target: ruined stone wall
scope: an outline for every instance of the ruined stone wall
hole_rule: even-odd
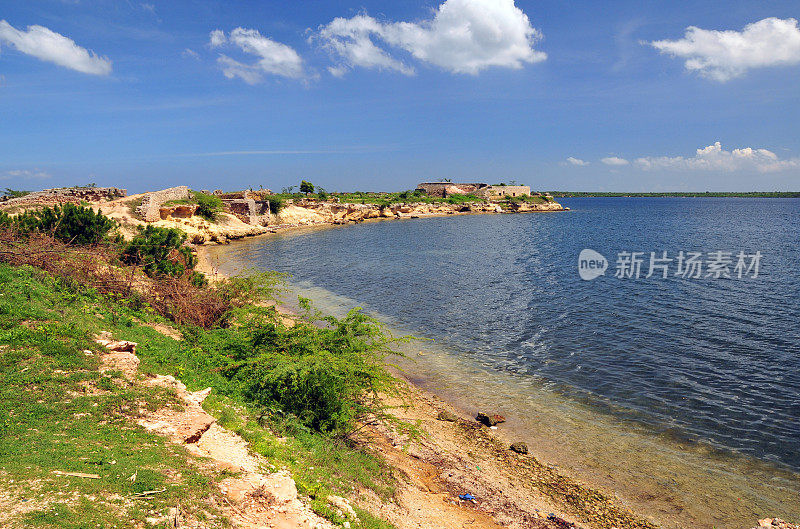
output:
[[[107,200],[111,200],[127,196],[127,190],[113,187],[73,187],[69,188],[62,188],[48,189],[31,193],[25,196],[1,201],[3,206],[49,205],[49,206],[58,205],[70,202],[78,204],[82,201],[91,202],[99,202]]]
[[[255,200],[251,198],[244,199],[223,199],[224,210],[236,216],[242,221],[252,225],[264,225],[268,222],[270,210],[269,201]]]
[[[480,190],[477,194],[484,197],[491,198],[496,198],[508,196],[523,196],[530,195],[531,191],[529,186],[514,186],[509,185],[505,186],[490,186],[484,189]]]
[[[141,205],[137,207],[136,212],[145,222],[154,222],[161,219],[160,206],[165,202],[173,200],[181,200],[189,197],[189,190],[187,186],[179,186],[155,192],[149,192],[144,195]]]
[[[476,193],[478,190],[490,187],[486,184],[482,183],[463,183],[441,182],[430,182],[426,183],[420,183],[417,187],[418,190],[423,190],[428,196],[446,197],[455,194],[467,194]]]

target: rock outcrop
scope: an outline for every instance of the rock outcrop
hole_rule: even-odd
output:
[[[351,222],[359,222],[371,219],[412,218],[460,214],[550,211],[563,211],[562,206],[555,202],[542,203],[518,202],[505,207],[495,202],[479,202],[459,204],[441,203],[409,203],[385,205],[326,202],[310,200],[303,200],[287,205],[276,215],[270,216],[269,224],[288,225],[345,224]]]

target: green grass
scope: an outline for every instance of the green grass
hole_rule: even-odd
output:
[[[146,431],[134,423],[141,407],[157,409],[166,405],[180,405],[168,390],[130,385],[119,372],[100,373],[98,355],[85,355],[84,350],[99,350],[90,337],[105,329],[119,338],[138,342],[139,372],[175,375],[193,391],[210,386],[215,389],[204,405],[222,424],[240,435],[275,467],[290,469],[299,489],[322,514],[328,494],[348,496],[356,490],[370,489],[386,500],[394,494],[395,484],[390,468],[381,460],[341,438],[312,431],[295,418],[275,413],[265,417],[261,408],[252,405],[234,381],[220,373],[215,355],[197,355],[197,348],[158,333],[144,323],[167,323],[151,310],[74,289],[31,268],[14,268],[0,263],[0,491],[19,501],[31,502],[26,512],[7,522],[13,527],[130,527],[179,504],[209,527],[225,527],[227,522],[205,500],[218,491],[212,480],[219,476],[197,469],[182,448]],[[357,527],[385,529],[392,526],[364,512]],[[57,475],[53,471],[98,474],[100,480]],[[132,498],[139,492],[166,489],[145,499]],[[186,335],[218,332],[185,328]]]
[[[321,435],[308,429],[294,420],[275,417],[267,418],[271,429],[263,428],[252,411],[242,407],[230,399],[211,394],[204,405],[223,427],[235,432],[249,443],[253,451],[259,453],[275,466],[288,468],[292,473],[299,492],[313,499],[324,498],[332,494],[347,496],[353,489],[370,489],[383,499],[388,499],[395,493],[395,482],[387,465],[372,455],[351,445],[343,440]]]
[[[212,492],[211,476],[200,472],[191,465],[183,449],[139,427],[133,422],[141,407],[155,409],[178,401],[164,389],[144,389],[124,382],[116,372],[100,376],[98,355],[87,356],[83,350],[98,350],[89,337],[100,330],[127,334],[129,321],[97,318],[104,311],[102,301],[90,295],[78,294],[34,270],[0,265],[0,473],[6,494],[31,503],[30,512],[8,523],[12,526],[58,527],[129,527],[178,504],[202,518],[215,514],[205,500]],[[55,471],[100,475],[98,479],[56,475]],[[147,499],[132,499],[133,494],[165,488]],[[211,527],[227,526],[221,519],[204,521]]]

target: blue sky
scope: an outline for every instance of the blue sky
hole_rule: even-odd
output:
[[[401,190],[429,180],[525,182],[537,189],[633,191],[800,190],[800,5],[797,1],[705,2],[448,0],[260,2],[190,2],[151,0],[11,0],[0,5],[0,187],[27,189],[93,183],[126,187],[132,192],[183,184],[199,189],[283,188],[305,178],[330,190]]]

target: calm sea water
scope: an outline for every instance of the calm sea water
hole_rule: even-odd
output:
[[[734,199],[578,198],[561,200],[573,210],[565,213],[465,216],[384,222],[280,235],[247,241],[227,249],[223,260],[291,273],[294,287],[333,308],[359,305],[405,332],[436,340],[440,360],[420,359],[411,370],[461,401],[484,398],[510,415],[524,415],[511,426],[541,441],[541,455],[557,457],[581,476],[596,477],[603,485],[635,491],[621,497],[633,504],[659,503],[653,518],[667,525],[684,520],[721,527],[743,527],[749,516],[798,514],[800,451],[800,199]],[[675,277],[675,261],[666,280],[658,274],[646,280],[650,251],[676,258],[679,252],[733,252],[732,273],[738,251],[762,254],[758,276],[728,279]],[[578,255],[583,248],[595,249],[611,262],[605,276],[582,282],[577,271]],[[614,278],[616,255],[623,252],[645,252],[641,279]],[[664,467],[661,477],[656,470],[642,471],[642,477],[619,477],[619,453],[633,464]],[[568,437],[572,452],[551,438]],[[641,491],[660,487],[655,501]],[[587,455],[592,450],[610,455]]]

